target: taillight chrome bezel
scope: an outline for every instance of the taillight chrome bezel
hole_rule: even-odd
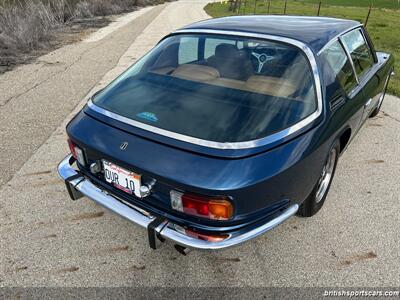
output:
[[[206,196],[174,190],[170,190],[170,197],[172,210],[173,209],[189,215],[206,219],[220,221],[226,221],[232,219],[234,214],[234,207],[232,202],[226,197],[212,197]]]

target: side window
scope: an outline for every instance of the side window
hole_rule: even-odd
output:
[[[195,37],[183,37],[180,39],[180,43],[178,53],[178,61],[179,65],[192,62],[198,60],[198,52],[199,38]]]
[[[350,62],[342,46],[339,41],[335,41],[333,44],[323,51],[323,58],[326,60],[333,71],[344,90],[348,93],[357,85],[357,82]]]
[[[229,39],[230,40],[225,39],[211,38],[207,38],[205,41],[204,58],[206,59],[214,55],[215,53],[216,47],[221,44],[229,44],[236,45],[238,49],[242,49],[243,47],[243,42],[241,41],[236,41]]]
[[[374,62],[373,57],[371,51],[362,34],[360,30],[358,29],[345,34],[342,38],[343,41],[350,53],[352,60],[354,64],[357,75],[360,78],[371,68]]]

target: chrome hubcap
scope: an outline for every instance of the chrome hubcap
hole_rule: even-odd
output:
[[[336,159],[337,153],[336,149],[331,149],[329,156],[325,165],[322,172],[321,176],[319,180],[318,187],[316,195],[316,203],[319,203],[324,197],[328,189],[330,182],[332,178],[334,167]]]

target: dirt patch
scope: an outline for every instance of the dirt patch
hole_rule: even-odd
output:
[[[239,262],[242,260],[238,257],[232,257],[234,258],[226,257],[222,257],[217,259],[220,261],[229,262]]]
[[[138,271],[145,270],[146,266],[142,265],[143,266],[138,266],[134,265],[130,267],[126,270],[129,271]]]
[[[50,186],[63,184],[63,182],[62,181],[58,179],[53,179],[55,180],[48,180],[36,183],[33,183],[29,185],[32,187],[39,187]]]
[[[55,238],[58,236],[55,234],[52,234],[42,237],[46,239],[51,238]]]
[[[373,251],[369,251],[369,252],[356,255],[345,259],[339,262],[339,267],[348,266],[354,263],[373,259],[377,257],[377,254],[374,252]]]
[[[46,170],[48,171],[41,171],[30,173],[25,174],[22,176],[33,176],[40,175],[49,174],[53,172],[50,170]]]
[[[127,251],[129,250],[129,246],[125,245],[127,246],[118,246],[103,250],[104,251],[100,251],[103,253],[111,253]]]
[[[378,164],[386,162],[383,160],[376,159],[373,159],[365,161],[368,163],[366,164]]]
[[[104,215],[104,211],[99,211],[101,212],[90,213],[86,213],[75,216],[71,218],[71,221],[78,221],[92,219],[102,217]]]
[[[64,268],[59,270],[59,273],[66,273],[75,272],[79,270],[79,267],[67,267],[69,268]]]
[[[366,127],[383,127],[383,125],[382,124],[374,123],[370,123],[366,125],[368,126]]]
[[[383,111],[382,110],[382,115],[383,113],[384,117],[387,117],[397,122],[400,122],[400,119],[398,119]]]
[[[23,266],[21,267],[17,267],[16,270],[17,272],[25,270],[29,269],[28,268],[27,266]]]
[[[56,31],[55,42],[61,45],[68,43],[71,43],[80,41],[88,35],[93,32],[107,25],[111,22],[116,19],[116,16],[109,16],[105,17],[95,17],[91,18],[79,19],[73,21],[57,32]]]

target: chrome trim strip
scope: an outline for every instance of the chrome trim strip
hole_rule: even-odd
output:
[[[227,143],[215,142],[197,138],[188,136],[163,129],[142,123],[117,114],[102,108],[96,105],[89,99],[88,106],[89,108],[99,113],[126,124],[133,126],[164,136],[197,145],[213,148],[226,150],[227,149],[246,149],[261,146],[275,141],[285,137],[304,127],[316,118],[316,112],[304,119],[300,122],[284,130],[264,138],[247,142]]]
[[[173,223],[169,222],[164,222],[155,229],[164,238],[186,247],[209,250],[214,249],[221,249],[237,245],[254,238],[272,229],[292,216],[296,213],[299,207],[296,203],[286,209],[277,217],[258,227],[245,232],[236,232],[232,233],[224,240],[216,242],[209,242],[185,235],[185,234],[174,229]],[[145,228],[153,221],[155,217],[139,208],[131,204],[128,205],[123,203],[116,198],[104,192],[83,176],[74,180],[74,184],[75,188],[90,199],[126,219]],[[78,174],[76,170],[72,168],[70,161],[72,155],[69,155],[61,161],[58,167],[58,174],[64,180],[71,176]]]
[[[360,84],[358,76],[356,72],[355,66],[350,53],[349,50],[343,40],[342,37],[339,37],[339,41],[347,56],[352,68],[354,76],[355,76],[357,84],[357,87]]]
[[[331,39],[318,51],[317,55],[319,56],[324,50],[330,46],[336,41],[343,35],[357,28],[361,28],[363,25],[364,24],[360,24],[358,25],[357,25],[345,30],[342,32],[338,34]]]
[[[99,113],[121,122],[161,135],[193,144],[218,149],[247,149],[261,146],[275,142],[298,131],[312,122],[320,116],[323,108],[322,89],[319,72],[315,56],[311,49],[305,44],[297,40],[288,38],[264,34],[259,34],[243,32],[212,30],[182,29],[170,34],[169,36],[177,34],[188,33],[206,33],[222,35],[230,35],[270,40],[289,44],[295,46],[302,50],[308,59],[313,73],[314,80],[317,99],[317,110],[299,122],[287,128],[266,137],[250,141],[242,142],[228,142],[224,143],[206,140],[193,137],[163,129],[133,120],[100,107],[89,100],[88,105],[89,108]]]
[[[359,30],[359,31],[361,34],[368,49],[370,53],[373,58],[374,63],[376,63],[374,56],[373,52],[372,54],[372,49],[370,44],[368,40],[364,30],[363,31],[361,27]]]

